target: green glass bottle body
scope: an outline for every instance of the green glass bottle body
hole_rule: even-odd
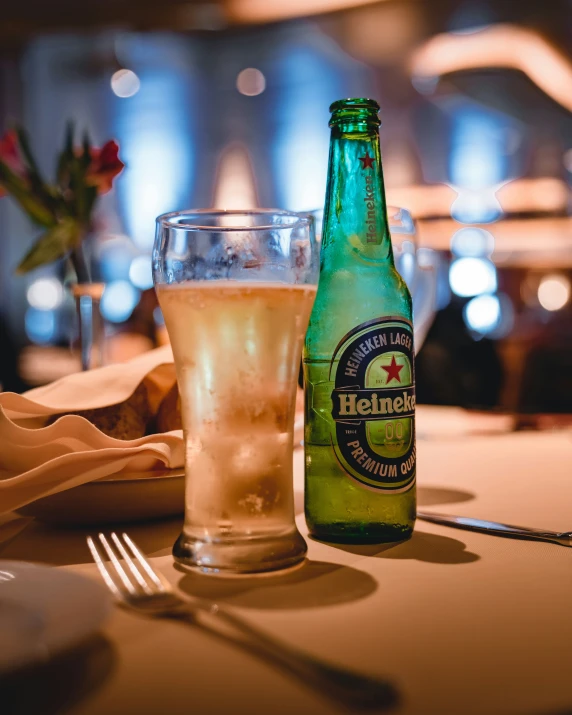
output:
[[[403,540],[411,536],[416,516],[415,463],[415,377],[411,296],[405,283],[395,268],[388,224],[379,141],[379,106],[374,100],[358,99],[337,101],[332,106],[330,155],[322,237],[320,281],[304,347],[305,411],[305,514],[310,534],[322,540],[350,543],[377,543]]]

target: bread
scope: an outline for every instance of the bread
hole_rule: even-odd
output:
[[[159,433],[182,429],[181,404],[177,381],[172,387],[163,399],[159,407],[156,419],[156,431]]]
[[[69,414],[81,416],[93,424],[102,432],[111,437],[122,440],[131,440],[143,437],[146,433],[148,423],[151,418],[146,387],[142,382],[130,397],[124,402],[117,404],[95,409],[64,413],[52,416],[48,422],[50,424],[60,417]]]

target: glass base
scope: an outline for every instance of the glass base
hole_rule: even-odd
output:
[[[306,541],[295,528],[282,534],[255,537],[247,536],[214,540],[189,535],[183,531],[173,546],[173,554],[176,565],[184,570],[212,575],[227,576],[273,572],[294,567],[301,564],[305,558],[307,550]]]
[[[405,541],[412,537],[413,527],[404,525],[371,524],[365,525],[336,523],[334,524],[315,525],[310,526],[310,536],[317,540],[334,543],[347,544],[381,544]]]

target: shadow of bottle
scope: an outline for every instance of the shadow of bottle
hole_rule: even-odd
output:
[[[330,543],[332,547],[351,553],[362,556],[391,559],[409,559],[427,563],[446,564],[465,564],[474,562],[480,559],[479,555],[466,550],[466,545],[460,540],[421,531],[416,529],[409,540],[387,544],[348,544]]]
[[[466,502],[475,498],[474,494],[464,490],[432,486],[417,486],[417,502],[418,506],[428,506]]]

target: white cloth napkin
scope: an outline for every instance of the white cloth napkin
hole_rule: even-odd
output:
[[[171,348],[167,346],[147,353],[128,362],[68,376],[46,386],[34,389],[24,394],[0,393],[0,514],[19,508],[39,498],[98,479],[116,477],[134,472],[141,473],[183,467],[184,449],[182,431],[153,434],[134,440],[119,440],[105,434],[83,417],[75,415],[64,416],[48,426],[44,426],[49,416],[66,412],[93,409],[121,403],[130,397],[141,382],[145,381],[151,410],[155,413],[162,398],[176,381]]]

